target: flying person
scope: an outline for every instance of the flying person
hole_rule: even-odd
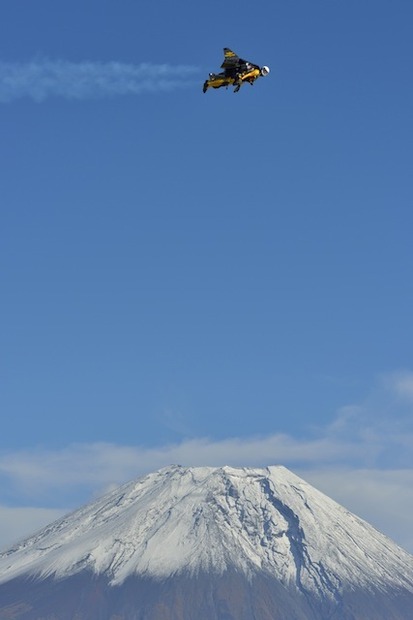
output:
[[[208,79],[204,82],[203,89],[204,94],[210,87],[217,89],[223,86],[227,87],[230,85],[234,85],[234,92],[238,92],[243,83],[248,81],[252,86],[259,77],[268,75],[270,71],[269,66],[259,66],[248,61],[242,59],[236,55],[233,51],[228,48],[224,48],[224,61],[220,67],[225,70],[219,74],[210,73]]]

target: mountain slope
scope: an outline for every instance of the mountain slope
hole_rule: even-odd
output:
[[[380,533],[283,467],[261,469],[233,468],[184,468],[174,465],[127,484],[97,501],[63,518],[0,556],[0,618],[41,618],[54,612],[59,620],[66,617],[109,618],[117,613],[119,617],[156,620],[178,618],[188,620],[289,618],[351,618],[398,620],[410,617],[413,609],[413,558]],[[12,617],[13,605],[26,605]],[[104,612],[94,615],[99,606],[100,600]],[[72,615],[61,615],[73,605]],[[90,596],[96,603],[91,608]]]

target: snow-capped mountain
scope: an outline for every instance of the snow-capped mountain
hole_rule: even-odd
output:
[[[413,618],[413,557],[380,533],[283,467],[252,468],[187,468],[171,466],[130,483],[65,517],[0,555],[0,618],[20,618],[29,620],[43,618],[118,618],[146,620],[221,620],[327,619],[400,620]]]

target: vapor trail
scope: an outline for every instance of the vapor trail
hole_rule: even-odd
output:
[[[153,64],[149,63],[131,64],[116,62],[93,62],[85,61],[77,63],[61,60],[38,59],[26,63],[0,62],[0,102],[8,103],[20,98],[30,98],[38,102],[43,101],[49,97],[60,97],[79,100],[131,94],[135,95],[146,92],[168,91],[189,86],[193,75],[199,70],[195,67],[183,65]]]

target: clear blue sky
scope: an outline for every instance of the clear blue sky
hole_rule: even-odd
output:
[[[339,467],[404,472],[412,482],[413,333],[412,154],[413,135],[412,36],[413,6],[410,0],[287,0],[228,3],[182,1],[3,0],[0,19],[1,417],[0,445],[3,507],[30,506],[53,509],[75,506],[101,487],[136,473],[130,465],[123,474],[91,481],[86,491],[78,491],[75,482],[56,499],[53,491],[39,499],[35,480],[26,481],[22,465],[100,443],[117,449],[164,450],[206,438],[212,447],[232,438],[247,445],[254,438],[283,437],[304,446],[318,439],[326,440],[346,425],[336,445],[345,452]],[[203,79],[221,64],[224,45],[258,64],[270,65],[271,75],[235,95],[223,89],[202,94]],[[302,465],[296,453],[281,459],[276,450],[261,459],[310,471],[332,470],[333,457],[322,467],[314,455]],[[247,465],[261,460],[251,452],[203,459],[212,463],[228,460]],[[399,433],[388,446],[385,439],[396,426]],[[342,447],[354,443],[366,458]]]

